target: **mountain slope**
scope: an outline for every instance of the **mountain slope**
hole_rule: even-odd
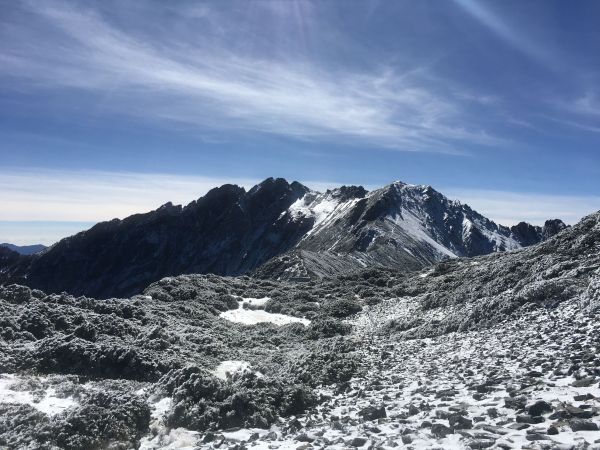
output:
[[[30,256],[0,260],[0,283],[16,282],[49,292],[66,292],[100,298],[131,295],[139,292],[150,283],[164,277],[190,273],[210,273],[220,275],[238,275],[254,272],[264,278],[302,279],[331,276],[366,267],[379,266],[415,270],[447,258],[478,255],[519,248],[544,239],[543,230],[526,224],[514,231],[497,225],[459,202],[451,201],[429,186],[416,186],[397,182],[371,193],[360,187],[343,187],[323,193],[314,192],[299,183],[270,178],[247,191],[237,186],[225,185],[212,190],[203,197],[184,207],[167,204],[154,211],[98,224],[89,230],[62,240],[42,253]]]

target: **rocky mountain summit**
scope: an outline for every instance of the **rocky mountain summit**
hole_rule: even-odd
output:
[[[451,201],[429,186],[419,186],[396,182],[370,193],[361,187],[347,186],[321,193],[312,191],[299,183],[270,178],[247,191],[237,186],[225,185],[210,191],[203,197],[184,207],[166,204],[154,211],[98,224],[88,230],[65,239],[39,254],[19,257],[0,256],[0,282],[22,284],[51,293],[65,292],[102,298],[139,294],[148,284],[167,276],[194,273],[233,276],[253,273],[262,278],[302,280],[330,277],[368,267],[389,267],[405,270],[416,270],[447,258],[479,255],[520,248],[545,240],[565,227],[561,221],[550,221],[542,228],[522,223],[512,228],[500,226],[457,201]]]
[[[537,227],[523,222],[511,228],[500,226],[460,202],[449,200],[430,186],[416,185],[396,182],[381,189],[369,192],[359,187],[345,187],[328,191],[324,194],[309,192],[290,207],[289,212],[296,218],[315,218],[313,227],[292,250],[267,262],[256,271],[257,276],[268,278],[289,279],[322,278],[362,268],[377,266],[404,269],[417,269],[445,259],[468,256],[475,256],[521,248],[541,242],[567,227],[561,220],[548,221],[544,227]]]
[[[141,448],[146,449],[216,448],[220,449],[409,448],[591,449],[600,447],[600,211],[538,245],[515,251],[449,259],[415,272],[374,268],[307,283],[209,275],[167,277],[148,286],[141,295],[123,299],[100,300],[44,292],[17,285],[0,287],[0,447],[39,449]]]

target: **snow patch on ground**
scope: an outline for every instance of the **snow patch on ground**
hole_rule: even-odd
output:
[[[239,372],[244,372],[251,371],[249,363],[245,361],[231,360],[222,361],[215,369],[213,373],[216,377],[223,380],[227,380],[229,376],[233,375]]]
[[[141,440],[139,450],[194,450],[198,448],[198,432],[193,431],[183,428],[165,429],[163,431],[152,437],[146,437]]]
[[[18,383],[27,379],[9,374],[0,374],[0,403],[5,403],[28,404],[39,411],[51,416],[58,414],[71,407],[76,405],[77,403],[72,397],[58,397],[55,389],[51,387],[46,388],[41,398],[39,394],[35,395],[32,391],[22,390],[18,389]],[[36,381],[43,382],[47,379],[39,377]]]
[[[252,428],[246,429],[243,428],[238,430],[228,432],[226,431],[221,434],[228,440],[235,441],[248,441],[252,435],[257,434],[262,437],[270,431],[265,429]]]
[[[254,325],[260,323],[272,323],[278,326],[285,325],[291,323],[300,323],[307,327],[310,323],[310,320],[277,313],[270,313],[261,309],[253,309],[256,308],[263,308],[270,299],[269,297],[257,298],[243,297],[239,297],[240,299],[238,308],[221,313],[220,317],[230,321],[247,325]],[[249,308],[243,308],[246,304]]]
[[[220,317],[233,322],[248,325],[254,325],[260,323],[272,323],[278,326],[280,326],[292,323],[300,323],[306,326],[310,325],[310,320],[277,313],[270,313],[263,310],[253,310],[241,308],[227,311],[220,314]]]
[[[150,433],[141,439],[139,450],[194,450],[198,448],[198,437],[200,433],[183,428],[167,428],[164,422],[167,412],[172,408],[172,399],[169,397],[165,397],[152,404],[152,411],[151,415],[152,421],[150,425]]]

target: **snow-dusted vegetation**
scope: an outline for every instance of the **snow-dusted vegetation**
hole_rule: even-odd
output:
[[[388,448],[594,448],[600,438],[600,375],[599,342],[600,212],[543,243],[523,250],[468,259],[460,258],[442,262],[419,273],[406,273],[388,269],[369,269],[319,282],[290,283],[244,277],[230,278],[207,275],[186,275],[166,278],[149,286],[139,297],[103,300],[46,293],[16,285],[0,287],[0,413],[0,447],[37,449],[140,448],[146,449],[223,448],[375,447]],[[231,312],[288,318],[287,323],[231,321]]]

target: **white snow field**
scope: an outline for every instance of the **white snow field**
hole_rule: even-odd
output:
[[[223,380],[227,380],[229,376],[235,374],[239,372],[244,372],[251,371],[250,364],[245,361],[231,360],[222,361],[215,369],[213,373],[216,377]]]
[[[172,406],[172,399],[168,396],[152,403],[152,411],[150,429],[150,433],[141,439],[139,450],[193,450],[197,448],[197,445],[199,433],[183,428],[170,428],[165,425],[164,420],[165,416]]]
[[[56,391],[53,387],[47,387],[42,392],[23,389],[31,380],[36,384],[45,382],[48,379],[44,377],[22,377],[9,374],[0,374],[0,403],[8,403],[27,404],[40,411],[51,416],[60,413],[66,409],[77,404],[73,398],[69,397],[58,397]]]
[[[245,304],[251,307],[263,307],[270,298],[246,298],[242,297],[240,301],[237,309],[227,311],[220,314],[220,317],[235,323],[240,323],[246,325],[254,325],[260,323],[271,323],[280,326],[292,323],[300,323],[305,326],[310,325],[310,320],[277,313],[270,313],[260,309],[243,308]]]

